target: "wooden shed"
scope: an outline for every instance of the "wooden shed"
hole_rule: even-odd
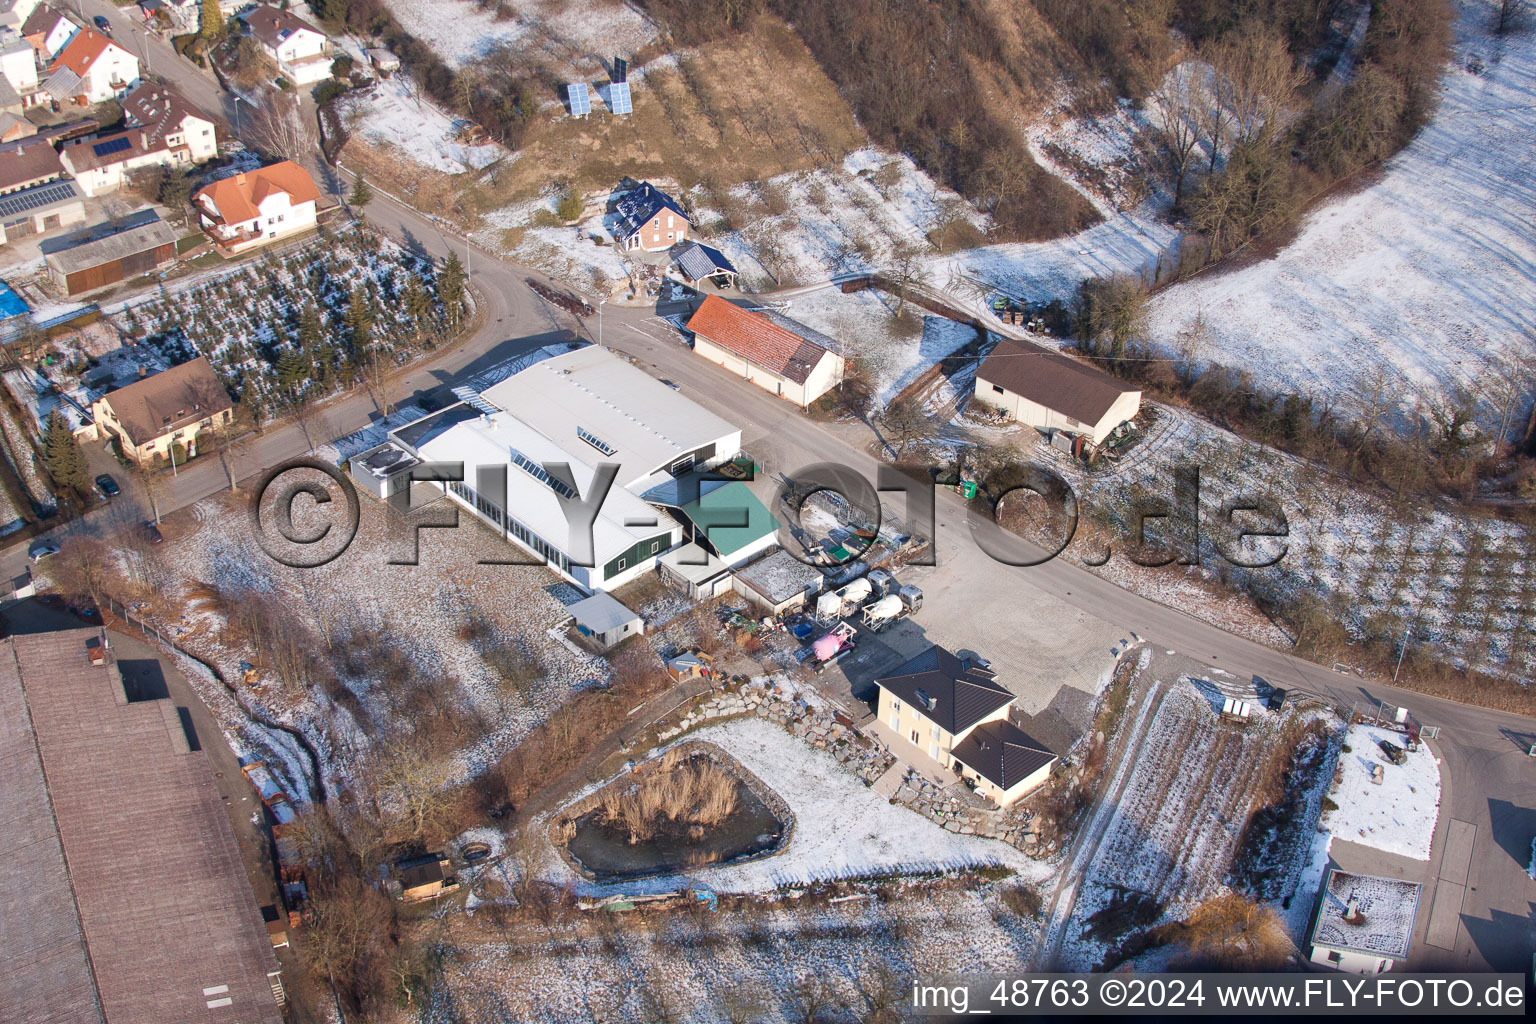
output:
[[[109,236],[48,254],[45,259],[51,281],[67,295],[72,296],[120,282],[135,276],[145,274],[176,259],[176,232],[163,221],[154,221]]]

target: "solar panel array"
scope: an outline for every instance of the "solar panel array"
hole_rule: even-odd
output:
[[[493,415],[502,411],[481,397],[480,393],[470,387],[454,387],[450,390],[458,399],[481,413],[487,415]]]
[[[508,447],[513,463],[544,484],[557,494],[568,499],[576,499],[577,495],[573,488],[561,480],[550,475],[543,466],[533,461],[516,449]]]
[[[626,115],[632,113],[632,102],[629,82],[611,82],[609,89],[609,97],[611,112],[615,115]]]
[[[611,81],[618,83],[622,83],[627,81],[627,71],[628,63],[626,59],[619,57],[615,57],[613,63],[614,67]]]
[[[570,112],[573,116],[585,116],[591,113],[591,104],[587,83],[572,83],[567,86]]]
[[[92,149],[96,156],[102,157],[129,149],[131,145],[130,138],[123,136],[93,145]]]
[[[18,194],[0,197],[0,217],[8,217],[57,202],[77,197],[78,193],[72,180],[28,190]]]

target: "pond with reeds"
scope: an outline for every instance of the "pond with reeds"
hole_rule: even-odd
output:
[[[571,808],[557,824],[567,854],[583,872],[600,882],[620,881],[757,858],[776,852],[787,838],[790,824],[787,809],[778,814],[770,804],[782,805],[782,801],[725,754],[708,744],[690,743],[644,763]]]

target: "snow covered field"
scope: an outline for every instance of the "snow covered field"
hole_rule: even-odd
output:
[[[709,741],[722,747],[786,801],[796,821],[789,845],[776,855],[742,864],[692,870],[687,877],[722,892],[753,892],[816,881],[884,873],[913,873],[1000,864],[1035,882],[1044,878],[1046,868],[1003,842],[952,833],[903,806],[893,804],[866,786],[825,751],[816,749],[774,723],[750,716],[693,731],[684,741]],[[682,880],[676,876],[612,885],[576,882],[583,892],[660,892],[676,889]]]
[[[512,44],[516,49],[543,52],[567,51],[584,56],[599,53],[627,56],[655,37],[656,30],[639,12],[639,8],[610,0],[510,0],[482,5],[465,0],[386,0],[386,6],[408,32],[425,42],[449,65],[456,68],[486,55],[502,44]]]
[[[1296,239],[1275,257],[1229,273],[1210,274],[1164,291],[1152,304],[1151,335],[1166,347],[1202,313],[1209,328],[1211,358],[1252,371],[1260,385],[1359,403],[1370,387],[1374,367],[1387,372],[1389,393],[1409,408],[1461,385],[1487,398],[1489,364],[1509,352],[1532,354],[1530,336],[1536,321],[1536,238],[1529,215],[1536,200],[1536,34],[1516,33],[1495,41],[1488,34],[1489,4],[1464,1],[1455,59],[1443,78],[1439,110],[1421,134],[1388,164],[1380,180],[1356,193],[1327,202],[1309,214]],[[1475,59],[1483,66],[1480,74],[1467,68]]]
[[[483,167],[508,155],[507,151],[493,143],[471,146],[452,141],[455,120],[437,106],[415,86],[408,75],[402,72],[375,84],[366,94],[351,94],[341,99],[346,124],[354,135],[375,146],[386,146],[434,171],[455,174]]]
[[[1402,747],[1405,741],[1401,733],[1357,723],[1348,732],[1345,751],[1339,757],[1339,782],[1330,795],[1338,809],[1325,811],[1320,825],[1334,837],[1418,860],[1428,860],[1440,805],[1440,765],[1426,744],[1406,754],[1406,763],[1400,766],[1389,763],[1378,745],[1383,739]],[[1372,765],[1384,766],[1384,780],[1379,786],[1371,782]]]

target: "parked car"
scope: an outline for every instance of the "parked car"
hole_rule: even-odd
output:
[[[31,562],[36,563],[45,558],[59,553],[60,549],[58,543],[48,540],[39,540],[33,542],[28,549],[28,554]]]
[[[111,498],[117,496],[120,492],[120,487],[112,476],[104,473],[100,475],[95,479],[96,487],[104,497]]]
[[[112,35],[112,27],[110,21],[104,16],[98,15],[93,18],[94,25],[97,30],[110,38]]]
[[[680,386],[672,380],[665,378],[661,378],[660,383],[675,391],[680,391]]]
[[[159,544],[163,542],[163,535],[157,525],[152,521],[147,521],[143,524],[141,532],[144,538],[151,544]]]

